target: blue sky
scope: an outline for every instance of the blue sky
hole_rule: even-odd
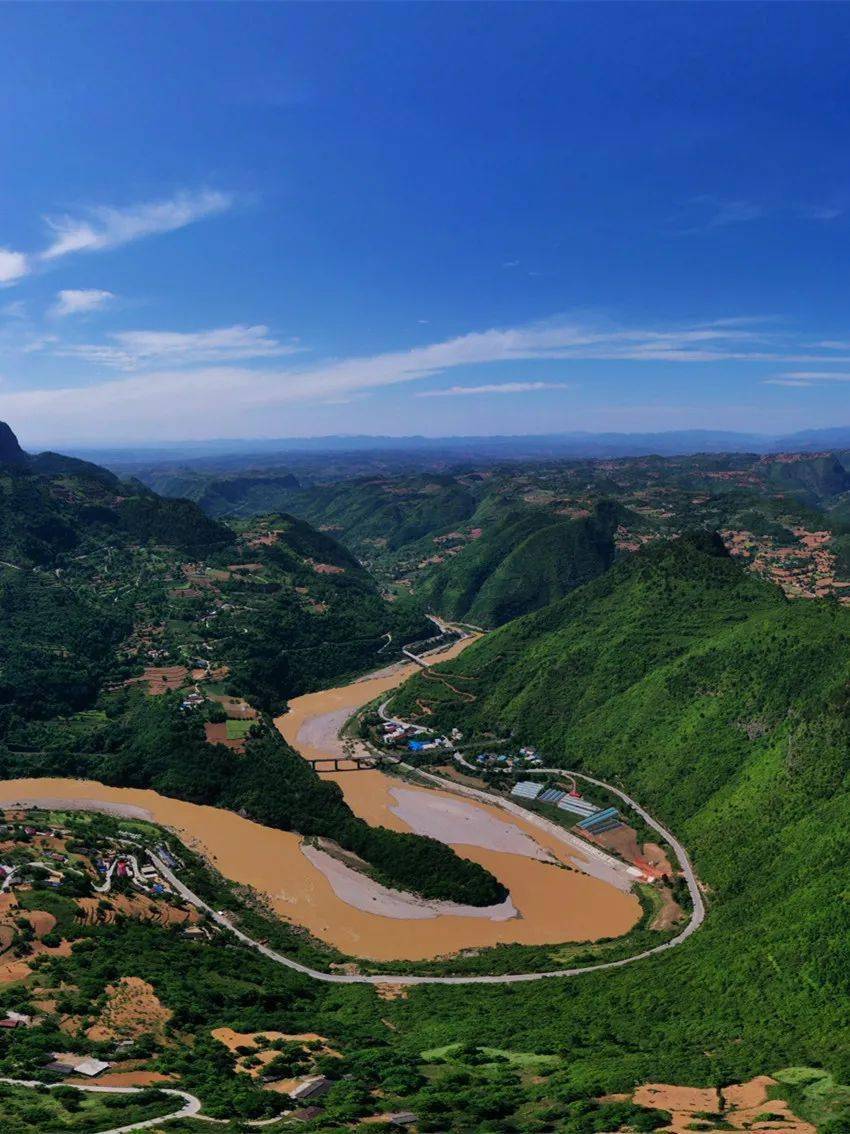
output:
[[[846,60],[850,51],[850,7],[824,4],[131,4],[5,5],[0,13],[0,411],[29,446],[344,433],[461,434],[719,428],[777,432],[850,423],[850,158]]]

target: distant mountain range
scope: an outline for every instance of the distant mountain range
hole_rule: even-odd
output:
[[[110,466],[232,457],[238,464],[253,456],[268,458],[274,453],[365,452],[450,454],[457,458],[491,458],[496,459],[633,457],[647,455],[674,456],[702,453],[741,452],[763,453],[780,452],[814,452],[832,449],[850,449],[850,425],[824,429],[799,431],[785,436],[713,430],[691,430],[645,433],[599,433],[581,432],[512,436],[403,437],[362,435],[267,439],[216,439],[122,448],[84,449],[66,445],[66,452]]]

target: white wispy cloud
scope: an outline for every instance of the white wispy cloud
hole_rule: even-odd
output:
[[[11,284],[28,274],[30,268],[28,257],[23,253],[0,247],[0,286]]]
[[[469,386],[456,385],[448,388],[416,392],[415,397],[435,397],[497,394],[502,395],[514,394],[556,389],[561,390],[566,390],[574,388],[572,384],[558,382],[530,381],[528,382],[511,382]]]
[[[824,222],[832,221],[842,216],[846,211],[843,205],[833,204],[782,204],[776,203],[769,205],[745,199],[725,199],[710,195],[700,195],[690,199],[678,212],[673,220],[680,234],[686,235],[709,231],[759,220],[769,217],[782,217]]]
[[[761,219],[766,211],[763,206],[755,202],[739,199],[723,199],[710,195],[698,195],[687,202],[674,219],[674,223],[682,234],[693,234],[745,223]]]
[[[595,360],[678,365],[714,362],[799,364],[805,366],[828,361],[779,328],[764,329],[761,320],[725,319],[682,326],[637,328],[562,317],[545,322],[470,333],[405,350],[307,362],[294,357],[271,365],[263,360],[300,350],[297,344],[280,342],[265,326],[237,326],[193,332],[125,331],[106,336],[102,342],[82,345],[47,344],[43,349],[134,373],[107,376],[90,384],[0,392],[0,419],[26,422],[41,439],[95,439],[106,430],[115,438],[275,435],[286,431],[287,407],[343,404],[367,391],[421,381],[459,369],[492,364]],[[528,386],[523,383],[480,383],[489,387]],[[808,381],[788,372],[776,376],[787,381]],[[850,360],[832,355],[832,366]]]
[[[45,219],[53,234],[52,242],[40,255],[40,260],[49,261],[72,253],[99,251],[121,246],[147,236],[174,231],[206,217],[223,212],[233,206],[234,194],[215,190],[204,190],[193,192],[184,192],[163,200],[140,203],[126,207],[90,206],[77,215],[50,216]]]
[[[850,382],[850,372],[807,370],[795,370],[778,375],[766,380],[764,384],[790,386],[810,386],[819,384],[823,382]]]
[[[148,330],[112,332],[103,343],[75,344],[59,346],[55,353],[69,357],[77,357],[112,368],[130,370],[153,365],[196,365],[285,356],[301,349],[294,343],[282,343],[273,337],[265,325],[237,325],[196,332],[180,332]]]
[[[796,379],[773,378],[764,380],[763,384],[768,385],[784,387],[805,388],[810,388],[816,384],[808,380]]]
[[[60,317],[88,313],[102,308],[115,298],[114,293],[107,290],[97,289],[62,289],[57,294],[56,301],[51,309],[51,313]]]
[[[715,211],[708,223],[709,227],[714,228],[743,223],[759,219],[764,216],[765,210],[761,205],[751,202],[739,200],[714,202]]]
[[[50,234],[49,242],[43,250],[26,253],[0,246],[0,287],[15,284],[38,269],[73,253],[101,251],[125,245],[145,237],[177,230],[207,217],[224,212],[233,207],[237,199],[235,193],[205,189],[178,193],[168,198],[121,207],[98,205],[85,206],[74,214],[52,215],[44,218]]]
[[[805,219],[820,221],[830,221],[836,219],[844,214],[845,208],[835,205],[815,205],[803,205],[798,207],[799,214]]]

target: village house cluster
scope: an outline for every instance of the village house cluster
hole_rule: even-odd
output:
[[[32,889],[32,880],[37,877],[41,884],[49,888],[57,888],[62,884],[68,872],[79,878],[84,877],[84,873],[74,862],[70,855],[49,845],[68,836],[68,832],[50,825],[36,826],[30,823],[16,821],[8,813],[0,828],[0,843],[3,847],[3,860],[0,864],[0,892],[7,894],[19,889],[24,891]]]
[[[477,755],[473,758],[473,762],[480,770],[511,772],[527,769],[540,768],[543,764],[543,759],[534,747],[524,746],[514,753],[508,752],[484,752]]]
[[[398,721],[388,721],[382,727],[382,742],[385,746],[397,748],[403,747],[412,752],[430,751],[439,749],[452,750],[456,744],[463,739],[463,734],[457,729],[452,729],[449,735],[437,736],[434,732],[423,727]]]
[[[756,573],[779,585],[788,597],[819,598],[836,593],[840,602],[850,605],[850,582],[836,578],[836,555],[829,549],[833,534],[828,530],[812,531],[799,527],[793,527],[788,531],[794,542],[782,543],[772,536],[758,535],[748,530],[723,529],[721,535],[731,555],[741,559]]]
[[[463,732],[456,727],[442,735],[421,725],[416,725],[398,720],[390,720],[381,725],[381,744],[392,749],[405,749],[414,754],[438,753],[454,760],[463,768],[478,773],[511,773],[539,768],[543,765],[543,759],[535,748],[525,745],[514,751],[483,751],[470,756],[460,752],[462,745],[465,749]]]

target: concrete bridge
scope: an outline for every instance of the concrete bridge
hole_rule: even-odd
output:
[[[398,763],[397,759],[383,755],[378,754],[374,755],[307,756],[303,757],[317,773],[338,772],[350,772],[362,770],[373,770],[385,763]]]

